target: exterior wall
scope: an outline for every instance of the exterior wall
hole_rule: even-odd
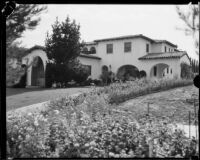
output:
[[[42,59],[44,67],[44,72],[46,68],[46,63],[48,59],[45,52],[44,51],[40,49],[35,49],[37,50],[34,50],[29,54],[26,56],[22,58],[22,64],[25,64],[29,66],[30,65],[30,66],[27,71],[27,86],[31,86],[31,80],[32,70],[32,66],[29,64],[31,64],[34,58],[38,56]]]
[[[171,70],[172,68],[172,75],[169,76],[171,77],[175,77],[180,78],[180,67],[179,63],[180,59],[178,58],[176,59],[158,59],[146,60],[142,60],[141,63],[142,67],[141,69],[145,70],[147,74],[147,77],[151,77],[151,75],[150,74],[153,67],[154,66],[157,64],[164,64],[168,65]]]
[[[152,44],[152,51],[151,49],[152,53],[157,53],[162,52],[162,44],[160,43],[156,43]]]
[[[166,43],[158,43],[156,44],[142,38],[136,38],[132,39],[118,40],[106,41],[98,42],[98,45],[95,45],[96,50],[96,55],[102,58],[99,64],[100,64],[101,68],[104,65],[108,66],[111,65],[111,69],[115,74],[121,66],[126,65],[132,65],[136,67],[140,70],[144,70],[148,76],[146,77],[150,77],[151,70],[154,65],[161,63],[167,64],[169,67],[169,74],[165,68],[164,72],[166,76],[171,78],[175,76],[180,78],[180,71],[179,60],[181,59],[164,59],[144,60],[138,60],[138,58],[148,54],[146,51],[146,45],[148,42],[149,46],[149,53],[164,52],[164,48],[166,45],[167,49],[167,52],[169,52],[169,48],[174,50],[176,48],[169,45]],[[132,47],[131,52],[124,52],[124,43],[126,42],[130,42],[132,43]],[[113,44],[113,53],[111,54],[107,54],[106,51],[106,44]],[[94,45],[87,45],[88,49]],[[172,75],[171,72],[171,68],[172,70]],[[162,69],[160,68],[160,70],[164,70]],[[100,76],[101,72],[99,72]]]
[[[78,57],[78,60],[79,58],[81,64],[86,65],[90,65],[91,67],[91,79],[99,79],[99,77],[101,73],[101,71],[100,60],[96,59],[82,57]]]
[[[107,41],[103,42],[99,42],[98,46],[97,55],[102,58],[101,63],[100,62],[101,67],[104,65],[108,66],[111,65],[111,70],[116,73],[117,71],[121,66],[129,64],[129,65],[133,65],[139,69],[140,71],[141,66],[140,62],[138,59],[138,58],[147,54],[146,51],[146,43],[149,43],[150,45],[150,41],[140,38],[134,38],[136,39],[119,40]],[[131,52],[124,52],[124,43],[126,42],[131,42],[132,44]],[[111,54],[107,54],[106,51],[106,45],[109,44],[113,44],[113,53]],[[151,44],[149,48],[149,49],[151,53]]]
[[[170,50],[175,51],[173,50],[177,47],[174,47],[166,43],[153,43],[152,46],[152,53],[154,53],[165,52],[165,45],[167,47],[167,51],[166,52],[169,52],[169,47],[170,49]]]
[[[167,49],[166,53],[167,52],[169,52],[169,47],[170,49],[170,50],[174,51],[175,47],[172,46],[166,43],[162,43],[162,52],[165,52],[165,45]]]

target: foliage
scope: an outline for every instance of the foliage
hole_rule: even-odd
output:
[[[39,15],[40,14],[44,11],[46,11],[47,7],[45,6],[40,6],[36,4],[18,4],[15,9],[13,13],[7,18],[6,23],[6,44],[8,48],[16,39],[17,39],[21,37],[25,30],[30,29],[28,30],[33,30],[38,24],[40,20]]]
[[[197,60],[190,58],[191,66],[193,74],[194,73],[199,73],[199,62]]]
[[[82,47],[82,43],[80,41],[80,26],[75,23],[75,21],[71,22],[69,17],[67,17],[65,21],[66,22],[59,22],[57,18],[55,22],[52,26],[53,32],[50,36],[48,33],[46,38],[45,45],[45,50],[47,54],[48,59],[51,60],[47,63],[46,80],[46,85],[47,87],[51,87],[52,83],[55,82],[66,83],[74,79],[79,82],[83,81],[87,78],[87,74],[85,70],[81,64],[76,60],[77,57],[80,53]]]
[[[148,157],[151,155],[151,157],[189,157],[196,154],[196,141],[186,137],[182,131],[178,129],[171,123],[172,119],[165,117],[160,118],[153,115],[145,115],[144,113],[139,116],[136,116],[128,112],[124,112],[115,106],[109,105],[106,87],[103,89],[98,89],[94,88],[92,92],[87,93],[83,93],[75,97],[67,97],[51,102],[45,110],[38,113],[29,113],[23,116],[17,115],[8,115],[7,124],[7,139],[10,150],[9,157],[39,158],[48,157],[54,158],[58,157],[63,158],[73,158],[80,157],[84,158],[88,157],[95,158],[109,158]],[[127,86],[122,86],[123,88]]]
[[[56,64],[68,64],[69,61],[75,59],[80,53],[82,45],[80,41],[80,26],[76,24],[76,22],[75,21],[71,22],[69,17],[67,17],[65,21],[66,22],[59,22],[57,17],[56,22],[52,25],[52,29],[53,33],[50,35],[47,33],[45,44],[47,56],[49,60],[51,60]]]
[[[61,64],[47,63],[46,68],[45,77],[45,81],[46,87],[52,87],[52,85],[54,82],[59,83],[57,82],[62,83],[66,83],[72,80],[73,73],[72,70],[70,70],[66,64]]]
[[[181,65],[181,78],[191,78],[192,74],[192,70],[191,66],[190,66],[186,63],[182,62]]]
[[[144,78],[142,79],[138,79],[134,81],[130,81],[125,83],[116,83],[112,84],[105,89],[106,90],[108,95],[109,95],[109,101],[112,105],[112,103],[116,103],[117,104],[125,101],[129,99],[136,98],[134,97],[140,96],[158,91],[166,90],[172,88],[178,87],[181,86],[190,85],[194,82],[192,80],[178,79],[148,79]]]
[[[199,56],[199,10],[198,5],[195,5],[189,4],[189,8],[187,12],[184,12],[178,5],[176,8],[178,14],[180,18],[181,19],[185,22],[186,26],[184,29],[180,28],[182,29],[180,30],[184,30],[186,35],[192,35],[194,39],[195,43],[196,52]]]
[[[15,58],[20,62],[22,57],[26,55],[27,53],[26,54],[27,48],[17,46],[19,45],[15,43],[15,44],[12,45],[6,48],[6,55],[7,61],[11,58]]]
[[[26,54],[27,49],[23,47],[18,47],[17,44],[13,44],[15,45],[12,45],[6,48],[6,83],[9,87],[10,85],[15,83],[16,80],[17,82],[24,73],[24,71],[21,67],[21,61],[22,57],[26,55],[27,53]],[[16,62],[16,68],[14,68],[15,66],[12,65],[15,65],[15,61]]]

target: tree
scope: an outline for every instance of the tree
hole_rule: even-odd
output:
[[[192,67],[186,63],[184,62],[183,62],[179,65],[181,65],[181,78],[187,78],[187,79],[192,77]]]
[[[85,78],[85,74],[78,76],[79,72],[83,72],[83,68],[81,68],[81,71],[78,69],[81,64],[76,60],[77,57],[80,53],[84,44],[80,42],[80,25],[77,25],[75,21],[71,22],[69,17],[67,17],[65,21],[61,23],[59,22],[57,17],[55,22],[52,26],[52,31],[53,31],[51,35],[47,34],[45,42],[46,51],[49,62],[47,63],[47,67],[48,73],[46,73],[46,77],[48,77],[52,79],[48,79],[48,86],[52,86],[51,85],[54,81],[57,82],[65,83],[73,79],[73,78],[78,79],[81,77],[83,81]],[[48,66],[52,68],[48,70]]]
[[[182,10],[181,10],[179,6],[176,6],[176,10],[180,18],[181,19],[185,22],[186,26],[185,28],[179,28],[177,29],[185,31],[185,34],[188,35],[192,35],[193,39],[194,39],[194,43],[196,50],[196,54],[199,55],[199,37],[198,39],[199,35],[199,12],[198,5],[195,5],[189,4],[189,8],[187,12],[185,12]]]
[[[37,4],[18,4],[15,9],[13,13],[7,18],[6,23],[6,44],[8,48],[16,39],[17,39],[21,37],[25,30],[29,29],[32,30],[39,24],[40,18],[41,17],[38,17],[42,12],[47,10],[47,7],[45,6],[40,6]]]
[[[65,21],[65,22],[60,23],[57,18],[54,24],[55,25],[52,25],[53,32],[51,36],[47,33],[45,44],[46,48],[46,51],[48,59],[53,61],[54,63],[59,64],[66,64],[71,60],[75,59],[80,53],[83,46],[83,45],[80,41],[80,25],[77,25],[75,21],[71,22],[69,17],[67,17]]]

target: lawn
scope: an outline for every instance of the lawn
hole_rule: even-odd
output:
[[[6,107],[7,111],[34,104],[39,103],[46,101],[53,100],[60,97],[65,97],[65,96],[81,92],[84,92],[90,90],[90,87],[84,87],[80,88],[73,88],[55,89],[51,89],[33,88],[35,89],[29,88],[7,88],[6,91]]]

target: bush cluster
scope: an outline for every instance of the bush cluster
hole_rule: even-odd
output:
[[[77,83],[81,83],[86,81],[89,75],[87,71],[84,67],[79,67],[79,68],[75,70],[71,68],[67,65],[65,64],[61,64],[47,63],[46,68],[45,77],[46,83],[45,83],[47,88],[52,87],[52,85],[54,82],[64,84],[66,84],[72,80],[73,80]]]
[[[160,91],[162,91],[170,89],[177,87],[183,86],[190,85],[194,82],[193,81],[189,79],[151,79],[141,78],[143,79],[138,79],[134,81],[130,81],[125,83],[116,83],[112,84],[106,88],[107,93],[108,91],[109,97],[109,101],[111,104],[114,103],[118,104],[127,100],[130,99],[143,95]]]
[[[115,106],[109,104],[110,93],[109,91],[113,86],[109,86],[100,89],[94,88],[91,92],[79,94],[80,96],[63,98],[52,102],[48,105],[45,111],[42,111],[36,114],[32,113],[29,113],[24,116],[17,115],[13,115],[8,116],[7,125],[7,139],[10,150],[8,154],[9,157],[24,157],[28,158],[32,157],[36,158],[40,157],[59,157],[72,158],[79,157],[108,158],[113,157],[117,158],[121,157],[125,158],[130,157],[189,157],[196,154],[196,140],[187,138],[181,130],[177,129],[171,124],[171,120],[166,117],[159,118],[149,114],[134,115],[128,112],[124,112]],[[114,84],[118,87],[128,90],[132,84]],[[139,83],[144,83],[144,80]]]

